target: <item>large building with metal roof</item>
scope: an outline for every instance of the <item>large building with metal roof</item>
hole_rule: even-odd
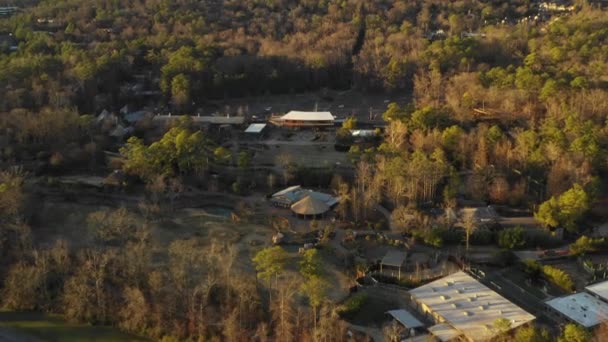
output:
[[[535,320],[535,316],[527,312],[484,285],[474,278],[463,271],[460,271],[410,291],[411,299],[418,307],[421,312],[438,324],[428,330],[441,340],[448,341],[458,337],[472,341],[488,341],[500,333],[493,324],[500,318],[508,320],[511,330]]]

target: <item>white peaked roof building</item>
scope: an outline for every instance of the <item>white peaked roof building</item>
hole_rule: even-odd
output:
[[[417,304],[420,310],[435,321],[438,325],[428,330],[442,340],[451,340],[457,334],[471,341],[491,341],[493,337],[500,333],[494,326],[494,322],[499,318],[503,318],[509,321],[511,330],[534,320],[535,316],[527,312],[484,285],[463,271],[453,274],[412,290],[410,292],[413,302]]]
[[[286,114],[282,116],[278,117],[273,117],[270,121],[274,124],[278,126],[293,127],[315,127],[332,126],[334,125],[335,117],[329,112],[315,112],[295,111],[291,111]]]
[[[329,112],[315,112],[295,111],[291,111],[281,117],[284,120],[310,121],[333,121],[334,119],[333,115]]]

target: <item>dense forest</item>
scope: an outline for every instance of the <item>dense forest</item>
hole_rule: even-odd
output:
[[[356,89],[364,93],[400,93],[411,99],[407,105],[388,104],[382,119],[387,123],[380,144],[370,147],[351,146],[354,180],[331,182],[335,191],[343,200],[336,210],[341,216],[364,222],[378,203],[388,204],[397,226],[438,247],[448,238],[437,235],[436,225],[421,217],[413,229],[406,218],[424,204],[453,209],[460,197],[528,209],[550,231],[562,227],[575,238],[585,232],[591,206],[605,196],[608,138],[608,14],[598,3],[576,0],[568,10],[545,10],[537,1],[347,0],[35,0],[19,2],[20,11],[0,19],[0,161],[7,170],[0,173],[0,304],[8,309],[57,312],[72,320],[94,324],[108,324],[144,336],[165,341],[189,340],[223,340],[340,341],[346,328],[323,293],[327,287],[318,254],[308,252],[296,263],[300,278],[272,284],[285,267],[283,250],[270,248],[256,255],[251,264],[267,287],[260,291],[258,278],[234,266],[239,252],[228,244],[194,238],[165,244],[151,233],[150,225],[160,219],[161,201],[172,204],[187,175],[206,176],[210,164],[231,164],[230,151],[184,122],[170,130],[156,143],[134,136],[120,148],[92,123],[102,109],[117,111],[125,104],[149,105],[191,115],[199,104],[220,99],[316,91]],[[136,215],[124,208],[92,212],[86,222],[100,248],[80,249],[61,241],[45,246],[33,244],[37,216],[28,173],[8,166],[43,161],[49,176],[73,167],[94,172],[107,171],[102,152],[109,149],[124,157],[123,172],[140,180],[149,201],[140,205]],[[245,170],[232,188],[241,189],[248,180]],[[242,169],[249,163],[246,152],[234,164]],[[520,341],[546,341],[539,331],[525,331],[539,338]],[[294,302],[305,303],[312,313],[302,311]],[[0,0],[0,6],[14,3]]]

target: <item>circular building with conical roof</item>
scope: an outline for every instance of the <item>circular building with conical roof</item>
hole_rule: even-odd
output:
[[[331,209],[326,203],[321,200],[309,195],[308,195],[303,198],[291,206],[291,210],[298,216],[313,217],[319,216],[324,214]]]

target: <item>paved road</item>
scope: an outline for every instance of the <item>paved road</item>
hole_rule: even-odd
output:
[[[25,334],[12,329],[0,327],[0,341],[5,342],[43,342],[43,341],[30,335]]]
[[[501,226],[506,227],[514,227],[518,226],[527,227],[536,227],[540,228],[541,224],[532,216],[520,217],[505,217],[501,216],[498,220]]]
[[[516,284],[503,274],[509,270],[509,268],[491,272],[486,272],[486,276],[480,280],[480,281],[506,298],[524,309],[538,318],[542,318],[545,321],[556,326],[562,323],[546,313],[543,299],[537,297]]]

